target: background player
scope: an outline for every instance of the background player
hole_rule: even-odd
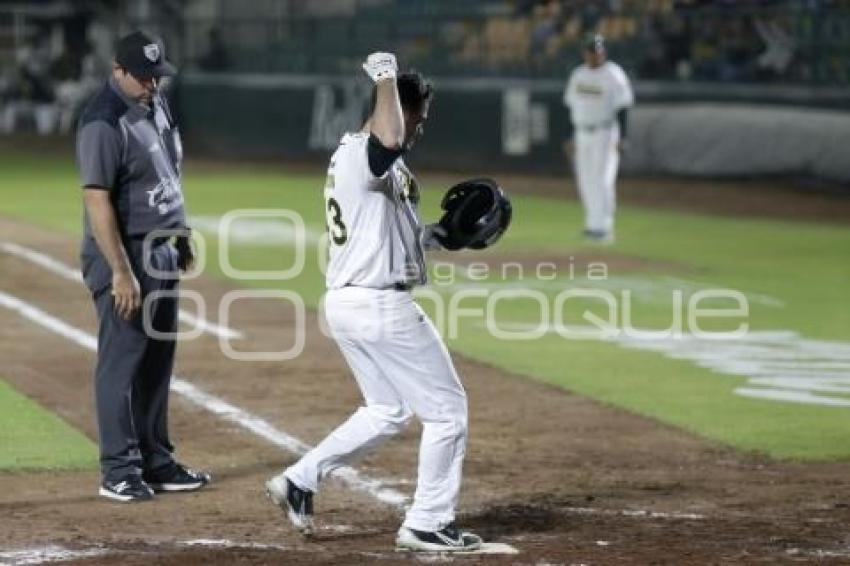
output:
[[[569,106],[574,135],[572,140],[567,143],[567,150],[573,160],[578,189],[585,211],[585,237],[591,240],[603,242],[614,242],[614,216],[616,205],[616,192],[615,185],[620,154],[625,144],[627,120],[627,109],[634,104],[633,92],[627,76],[619,65],[607,60],[603,36],[594,34],[585,41],[583,51],[584,62],[571,73],[564,94],[564,104]]]
[[[375,82],[370,115],[361,132],[345,134],[330,161],[325,194],[330,244],[325,315],[332,334],[353,373],[366,403],[296,464],[266,483],[269,494],[302,533],[312,533],[312,498],[321,480],[331,471],[401,431],[414,414],[423,422],[416,493],[396,540],[398,548],[420,551],[473,550],[481,545],[480,537],[460,531],[454,523],[467,435],[467,402],[464,390],[444,344],[430,320],[412,298],[410,288],[427,280],[422,246],[431,247],[434,227],[421,228],[417,212],[419,197],[417,182],[401,157],[413,144],[428,117],[432,87],[418,72],[398,75],[394,54],[374,52],[362,67]]]

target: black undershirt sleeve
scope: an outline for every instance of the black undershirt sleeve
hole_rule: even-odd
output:
[[[617,113],[617,120],[619,124],[620,134],[620,139],[625,139],[627,134],[627,108],[621,108]]]
[[[374,134],[370,134],[367,148],[369,167],[373,175],[380,178],[391,166],[394,162],[404,152],[400,149],[397,150],[386,148]]]

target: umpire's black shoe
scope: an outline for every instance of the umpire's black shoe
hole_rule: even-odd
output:
[[[137,476],[132,476],[119,481],[104,481],[99,488],[99,495],[112,500],[126,503],[147,501],[154,498],[154,493],[150,486]]]
[[[402,526],[399,530],[396,539],[396,550],[420,552],[467,552],[477,550],[482,546],[482,539],[477,535],[462,531],[453,522],[439,531],[422,531]]]
[[[293,526],[304,536],[310,536],[314,533],[313,510],[313,492],[300,488],[282,474],[272,478],[266,482],[266,491],[269,498],[284,511]]]
[[[211,482],[211,477],[209,473],[202,471],[192,470],[174,462],[147,472],[143,474],[144,481],[155,491],[162,492],[191,491],[199,489],[203,487]]]

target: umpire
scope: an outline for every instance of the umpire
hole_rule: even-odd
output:
[[[183,491],[199,489],[210,481],[209,474],[188,469],[175,461],[167,427],[169,385],[175,354],[178,307],[177,291],[180,270],[188,269],[193,261],[181,187],[182,150],[179,133],[165,99],[157,92],[163,77],[176,74],[176,69],[165,60],[163,42],[138,30],[118,40],[111,77],[87,105],[81,117],[77,137],[77,159],[84,189],[85,231],[81,253],[83,275],[94,301],[100,325],[95,385],[102,479],[99,495],[121,502],[152,500],[155,491]]]

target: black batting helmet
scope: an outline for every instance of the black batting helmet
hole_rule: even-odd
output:
[[[509,198],[493,179],[485,178],[475,178],[460,183],[450,188],[443,198],[441,206],[445,212],[438,223],[447,233],[444,237],[437,236],[438,241],[446,250],[457,250],[463,248],[482,249],[494,244],[508,228],[512,215],[512,208]]]

